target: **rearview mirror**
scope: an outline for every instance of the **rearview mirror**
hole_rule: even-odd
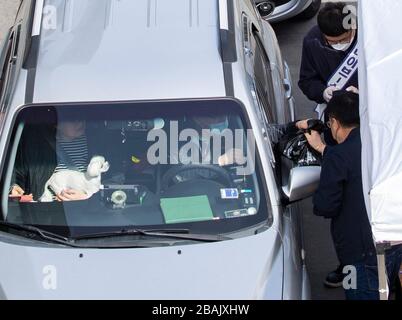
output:
[[[265,19],[274,12],[275,8],[275,4],[273,2],[269,1],[264,1],[256,4],[256,7],[262,18]]]
[[[292,169],[290,173],[289,181],[288,185],[282,188],[284,193],[287,197],[289,202],[294,202],[298,201],[303,200],[312,196],[317,189],[320,181],[321,167],[315,166],[309,167],[297,167]]]

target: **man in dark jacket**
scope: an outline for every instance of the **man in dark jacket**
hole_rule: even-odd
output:
[[[327,146],[323,143],[319,134],[313,131],[306,136],[311,146],[317,151],[323,154],[323,161],[320,185],[313,199],[314,211],[316,215],[331,219],[331,231],[337,254],[342,265],[352,267],[356,272],[356,287],[348,288],[344,287],[347,299],[356,300],[364,300],[379,299],[378,287],[378,276],[376,251],[364,199],[361,168],[361,147],[359,109],[359,98],[358,94],[346,91],[339,91],[334,94],[325,111],[329,119],[328,126],[330,127],[333,138],[339,143],[335,146]],[[390,284],[395,283],[402,257],[402,249],[399,245],[386,253],[386,263]]]
[[[357,30],[349,27],[348,20],[349,22],[348,13],[344,11],[346,3],[327,3],[320,11],[318,15],[318,25],[313,28],[304,39],[300,74],[299,87],[308,98],[318,104],[328,103],[336,87],[328,87],[328,81],[349,54],[357,42]],[[358,77],[356,72],[351,78],[345,87],[353,86],[358,88]]]

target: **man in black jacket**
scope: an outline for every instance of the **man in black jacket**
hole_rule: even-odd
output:
[[[345,288],[346,298],[352,300],[364,300],[379,299],[378,287],[378,276],[376,251],[364,199],[361,168],[361,147],[359,109],[359,98],[358,94],[346,91],[339,91],[334,94],[325,111],[329,119],[328,126],[330,127],[333,138],[339,143],[335,146],[327,146],[323,143],[319,134],[314,131],[306,135],[310,145],[317,151],[323,154],[323,161],[320,185],[313,199],[314,211],[316,215],[331,219],[331,231],[337,254],[342,265],[352,267],[356,272],[356,288]],[[386,263],[390,284],[395,283],[402,257],[402,249],[399,245],[386,253]]]
[[[318,15],[318,25],[313,28],[304,39],[300,74],[299,87],[308,98],[318,104],[327,103],[331,98],[334,92],[337,88],[333,86],[328,87],[328,82],[334,73],[349,54],[353,48],[357,41],[357,30],[352,28],[353,24],[349,20],[348,12],[344,11],[346,3],[336,2],[338,3],[327,3],[320,11]],[[358,77],[356,72],[351,78],[345,87],[353,86],[358,88]]]

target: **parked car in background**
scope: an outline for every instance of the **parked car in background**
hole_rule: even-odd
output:
[[[312,195],[319,183],[320,167],[295,167],[274,150],[278,126],[295,120],[290,73],[282,58],[275,34],[269,23],[262,19],[253,1],[202,0],[195,6],[183,8],[182,1],[44,0],[23,0],[15,22],[0,50],[0,196],[0,299],[310,299],[310,291],[304,252],[299,201]],[[246,156],[246,162],[236,161],[225,153],[223,161],[187,164],[177,160],[179,145],[186,143],[189,132],[197,134],[207,126],[215,134],[235,132],[240,141],[235,150]],[[75,177],[85,179],[100,190],[76,201],[64,201],[46,176],[74,170]],[[57,163],[66,164],[96,154],[94,165],[84,173],[66,165],[55,168]],[[43,201],[43,191],[50,191],[50,200]],[[192,141],[199,147],[206,141],[198,138]],[[250,131],[256,139],[248,142]]]
[[[303,19],[310,19],[316,15],[320,8],[322,0],[271,0],[267,1],[259,0],[254,0],[257,4],[265,7],[266,13],[266,19],[271,22],[277,22],[289,19],[293,17],[297,16]]]

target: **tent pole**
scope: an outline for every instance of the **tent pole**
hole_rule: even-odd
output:
[[[386,254],[385,255],[387,249],[391,248],[391,244],[389,243],[378,243],[376,244],[377,254],[378,270],[379,288],[380,300],[388,300],[389,296],[389,288],[387,278],[388,280],[387,274],[385,258]]]

